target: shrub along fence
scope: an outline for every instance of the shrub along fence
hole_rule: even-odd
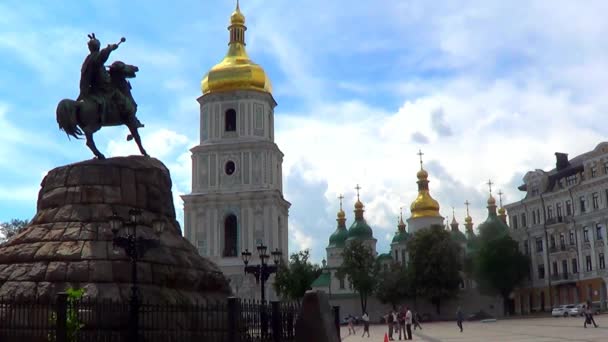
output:
[[[210,301],[192,304],[163,304],[143,303],[139,305],[138,316],[138,335],[140,341],[153,342],[177,341],[190,342],[274,342],[295,340],[295,324],[299,311],[298,303],[278,302],[262,303],[258,301],[247,300],[231,297],[224,301]],[[0,341],[5,342],[111,342],[128,341],[130,325],[130,304],[104,299],[91,299],[67,300],[67,294],[58,294],[56,298],[45,299],[0,298]]]

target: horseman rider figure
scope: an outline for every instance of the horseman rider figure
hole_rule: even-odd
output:
[[[89,36],[88,46],[90,53],[84,61],[81,69],[80,92],[77,101],[82,101],[89,100],[97,104],[102,126],[116,124],[120,124],[120,122],[107,122],[112,120],[108,117],[113,110],[118,112],[121,117],[114,119],[125,120],[129,120],[128,116],[135,116],[136,111],[136,104],[130,101],[119,91],[112,86],[110,75],[103,64],[108,60],[110,53],[118,48],[119,44],[110,44],[105,48],[100,50],[100,42],[93,33]],[[135,117],[137,128],[145,126]]]

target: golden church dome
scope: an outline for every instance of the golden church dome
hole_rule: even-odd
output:
[[[248,55],[245,48],[245,33],[246,29],[244,16],[241,12],[237,1],[237,6],[230,19],[231,21],[229,28],[230,34],[230,39],[228,52],[222,61],[211,68],[201,81],[201,87],[203,94],[226,91],[237,90],[255,90],[270,93],[272,92],[271,82],[263,68],[251,60]]]
[[[465,217],[465,223],[469,224],[472,223],[472,217],[468,215]]]
[[[364,207],[363,203],[359,200],[358,199],[354,206],[356,208],[354,209],[360,210],[364,208]]]
[[[490,196],[487,201],[488,206],[494,206],[496,205],[496,201],[492,195],[490,193]]]
[[[422,169],[421,170],[417,172],[417,178],[420,180],[424,179],[425,181],[428,177],[428,172],[426,170]]]
[[[506,210],[502,207],[498,209],[498,214],[501,215],[501,216],[506,214]]]
[[[411,218],[428,217],[442,217],[439,213],[440,206],[436,200],[432,198],[429,192],[428,183],[428,173],[422,168],[417,172],[418,184],[418,188],[419,192],[417,197],[411,205],[410,208],[412,214]]]
[[[340,219],[344,219],[345,217],[345,213],[341,208],[340,210],[337,214],[337,218]]]

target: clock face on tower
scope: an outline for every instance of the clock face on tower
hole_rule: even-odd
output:
[[[234,173],[235,169],[235,164],[234,162],[230,160],[231,161],[226,162],[225,167],[225,173],[230,176],[231,175]]]

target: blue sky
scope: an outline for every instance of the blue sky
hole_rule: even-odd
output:
[[[415,174],[418,167],[416,152],[422,148],[430,175],[432,195],[440,202],[442,214],[451,216],[452,205],[460,222],[464,219],[463,202],[469,199],[475,224],[485,219],[486,181],[491,178],[509,202],[522,198],[516,188],[526,170],[552,167],[556,150],[574,155],[590,150],[607,137],[608,98],[604,93],[608,82],[607,3],[603,1],[400,1],[242,0],[241,7],[247,19],[247,47],[251,58],[266,69],[273,83],[276,108],[276,141],[284,153],[285,197],[293,204],[290,213],[290,251],[311,247],[316,261],[322,258],[329,234],[334,231],[338,193],[346,194],[347,225],[351,223],[355,184],[361,184],[368,222],[373,226],[380,252],[387,251],[401,205],[406,218],[416,194]],[[87,34],[94,31],[104,46],[126,36],[127,40],[110,58],[137,65],[141,70],[132,82],[140,118],[146,125],[141,134],[150,154],[162,160],[172,171],[175,197],[190,190],[190,148],[198,143],[200,79],[226,53],[228,18],[235,5],[232,0],[155,2],[145,1],[4,1],[0,2],[0,176],[0,220],[32,217],[41,178],[54,167],[90,158],[91,154],[82,141],[69,141],[55,123],[55,106],[60,99],[77,97],[80,65],[87,53]],[[124,141],[125,128],[109,128],[95,135],[98,147],[109,156],[137,153],[134,145]],[[182,213],[181,201],[175,201],[178,215]]]

